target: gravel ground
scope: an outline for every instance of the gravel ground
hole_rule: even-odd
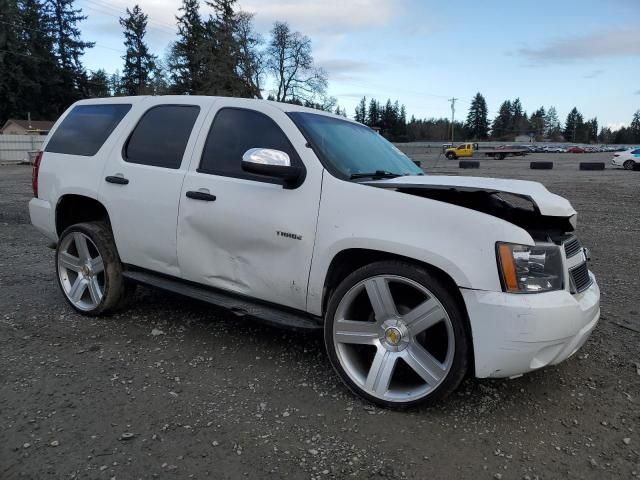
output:
[[[76,314],[65,303],[54,280],[53,251],[45,247],[48,242],[29,225],[26,205],[30,195],[30,169],[23,166],[0,166],[0,479],[87,478],[95,479],[177,478],[431,478],[435,479],[640,478],[640,307],[638,303],[640,260],[636,254],[640,230],[640,172],[619,171],[578,172],[577,161],[610,159],[610,155],[533,155],[525,159],[483,160],[480,170],[457,170],[457,165],[423,149],[402,146],[430,172],[521,178],[541,181],[553,191],[569,198],[579,212],[579,237],[592,250],[593,267],[602,289],[602,322],[579,354],[562,364],[512,380],[466,380],[457,393],[439,407],[402,413],[374,408],[355,398],[341,385],[328,363],[320,337],[286,332],[230,316],[207,305],[151,289],[139,288],[135,304],[127,313],[93,320]],[[555,159],[556,169],[549,171],[528,170],[529,159]]]

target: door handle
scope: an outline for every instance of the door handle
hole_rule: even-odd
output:
[[[107,176],[104,181],[115,184],[127,185],[129,182],[129,180],[121,176]]]
[[[197,200],[208,201],[214,201],[216,200],[216,196],[209,193],[207,193],[200,191],[187,191],[186,193],[186,197]]]

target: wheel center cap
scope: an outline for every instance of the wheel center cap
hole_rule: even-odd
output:
[[[394,327],[388,327],[385,332],[385,338],[388,343],[393,346],[399,345],[402,340],[402,333],[398,328]]]

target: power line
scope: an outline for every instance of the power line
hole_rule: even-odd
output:
[[[105,15],[120,19],[121,17],[125,17],[127,15],[126,11],[123,11],[106,3],[96,0],[83,0],[86,2],[93,5],[86,5],[87,8],[96,11]],[[151,29],[155,28],[166,33],[176,33],[176,26],[170,24],[147,18],[148,28]]]
[[[46,31],[38,29],[26,27],[27,26],[16,23],[8,22],[0,20],[0,23],[8,25],[14,26],[23,30],[42,33],[43,34],[48,35],[51,33]],[[92,42],[94,47],[112,50],[119,53],[123,53],[123,49],[118,49],[104,45],[96,43],[97,42]],[[12,53],[18,53],[14,52],[9,52]]]

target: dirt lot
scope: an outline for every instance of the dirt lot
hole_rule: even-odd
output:
[[[528,161],[544,155],[504,161],[483,160],[480,170],[458,170],[457,164],[417,148],[403,147],[432,173],[470,174],[539,180],[555,192],[568,197],[579,212],[579,237],[592,250],[593,267],[602,289],[602,321],[581,352],[561,365],[509,381],[469,380],[441,407],[401,413],[374,408],[353,397],[337,380],[324,353],[321,338],[285,332],[229,316],[197,302],[145,288],[139,289],[135,306],[124,314],[92,320],[75,314],[63,300],[54,279],[53,252],[29,224],[26,205],[30,195],[30,168],[0,166],[0,479],[89,478],[101,479],[170,478],[426,478],[521,479],[550,478],[640,478],[640,307],[639,303],[640,173],[620,171],[578,172],[577,161],[610,158],[610,154],[555,155],[556,169],[549,171],[528,170]]]

